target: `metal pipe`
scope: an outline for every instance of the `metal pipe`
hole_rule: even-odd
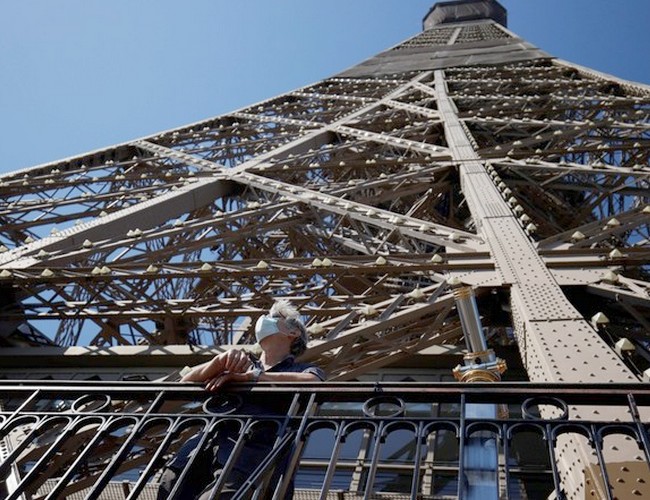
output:
[[[473,289],[468,286],[455,286],[453,292],[457,308],[465,338],[467,347],[469,352],[483,352],[488,350],[486,341],[482,331],[482,327]]]

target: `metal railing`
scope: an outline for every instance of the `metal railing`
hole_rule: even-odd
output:
[[[611,495],[621,479],[612,472],[624,469],[637,479],[638,492],[650,481],[650,426],[647,414],[650,409],[650,385],[548,385],[513,383],[483,384],[343,383],[237,386],[224,393],[208,393],[198,386],[172,383],[4,382],[0,387],[0,497],[8,499],[99,498],[155,498],[160,488],[165,498],[188,498],[190,489],[207,491],[205,498],[284,498],[293,493],[293,498],[458,498],[463,482],[472,480],[473,471],[464,467],[465,443],[475,432],[494,440],[498,454],[497,486],[499,498],[546,498],[554,492],[562,499],[565,489],[558,438],[569,435],[595,452],[593,464],[576,464],[588,485],[607,485]],[[636,443],[635,452],[624,465],[606,463],[608,440],[622,438]],[[581,408],[617,407],[617,421],[591,420],[578,420],[573,416]],[[471,404],[496,404],[502,410],[497,418],[467,418],[465,408]]]

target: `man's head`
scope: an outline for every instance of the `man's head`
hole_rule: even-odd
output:
[[[308,338],[306,327],[300,318],[298,311],[286,300],[278,300],[273,305],[268,315],[265,315],[259,318],[255,327],[256,340],[259,344],[264,339],[273,335],[280,334],[293,339],[291,343],[291,354],[298,356],[303,353],[306,349]]]

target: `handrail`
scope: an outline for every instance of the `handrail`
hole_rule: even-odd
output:
[[[199,385],[167,382],[25,381],[0,382],[0,491],[10,500],[25,495],[40,499],[77,493],[87,497],[135,498],[140,494],[155,495],[166,462],[201,445],[198,457],[180,464],[182,483],[175,491],[181,493],[192,480],[191,470],[219,458],[222,469],[259,480],[235,483],[241,489],[276,488],[280,499],[286,489],[317,491],[330,487],[357,494],[385,492],[408,498],[443,495],[456,490],[466,448],[462,445],[476,432],[493,434],[499,454],[499,489],[532,488],[529,493],[562,494],[564,468],[556,466],[562,456],[557,439],[567,435],[581,436],[595,452],[594,464],[577,465],[581,474],[607,478],[611,485],[619,479],[609,467],[605,443],[612,435],[631,439],[638,444],[638,454],[615,471],[629,469],[632,475],[650,464],[650,387],[646,384],[417,383],[364,383],[352,382],[243,384],[230,386],[226,392],[209,393]],[[491,418],[467,416],[462,408],[479,402],[508,406],[509,414]],[[616,420],[589,413],[588,418],[577,418],[578,409],[606,407],[615,410]],[[214,492],[232,487],[229,481],[216,475],[210,487]],[[271,462],[263,457],[278,457]]]

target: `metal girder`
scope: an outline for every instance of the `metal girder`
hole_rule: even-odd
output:
[[[565,297],[513,210],[513,204],[506,201],[495,184],[495,178],[482,162],[458,116],[457,109],[449,95],[444,73],[436,70],[435,77],[438,108],[443,116],[448,143],[454,158],[466,160],[459,167],[464,193],[479,231],[489,245],[496,269],[504,283],[510,286],[513,322],[524,364],[532,381],[567,382],[589,380],[608,382],[629,382],[637,379],[598,335],[594,329]],[[569,491],[580,492],[584,486],[582,474],[572,466],[572,461],[589,459],[580,446],[563,442],[563,467],[573,472],[564,478]],[[619,443],[618,452],[608,451],[608,460],[625,462],[632,448]],[[588,369],[594,358],[599,359],[599,366]],[[578,414],[589,413],[589,409],[574,409]],[[613,418],[618,410],[614,409],[609,411]],[[577,371],[576,366],[584,367]]]
[[[593,330],[564,296],[537,252],[529,237],[521,227],[510,205],[504,200],[487,170],[477,157],[475,162],[466,161],[461,164],[460,169],[464,193],[482,235],[486,238],[497,268],[504,282],[510,284],[514,302],[525,325],[519,328],[520,332],[526,331],[526,339],[533,333],[532,325],[540,335],[547,330],[562,331],[558,322],[569,321],[564,328],[573,329],[578,327],[591,332],[592,344],[602,357],[609,360],[613,368],[611,373],[601,373],[603,377],[625,380],[634,379],[626,371],[620,369],[620,364],[610,349],[602,343]],[[475,154],[469,139],[462,128],[452,101],[447,95],[447,87],[444,74],[439,70],[436,74],[436,89],[438,96],[439,108],[444,117],[448,143],[455,157],[466,159]],[[549,361],[550,365],[544,366],[544,358],[551,358],[554,347],[551,342],[545,349],[549,355],[538,357],[544,367],[538,375],[533,367],[529,368],[530,378],[539,376],[541,380],[552,380],[567,376],[571,369],[570,365],[561,366]],[[573,354],[578,358],[589,359],[593,354],[590,349],[586,354]],[[522,337],[519,345],[529,345]],[[544,325],[555,325],[551,328]]]
[[[121,210],[66,230],[7,252],[0,254],[0,267],[21,268],[37,264],[42,260],[36,256],[39,251],[50,252],[83,248],[84,240],[95,241],[125,234],[125,227],[133,229],[147,229],[184,213],[188,210],[197,209],[230,192],[232,185],[222,180],[206,179],[197,179],[195,182],[169,193],[141,203],[136,206]]]
[[[288,184],[247,173],[236,177],[237,181],[279,194],[291,199],[304,203],[322,210],[351,218],[365,224],[370,224],[387,229],[395,229],[399,227],[401,232],[409,237],[418,238],[442,246],[447,246],[463,251],[471,251],[474,243],[481,244],[480,240],[473,234],[436,224],[428,223],[418,219],[405,216],[397,216],[389,211],[376,209],[368,205],[342,199],[336,196],[302,188],[298,189]],[[469,240],[469,245],[463,245],[453,240]],[[444,238],[433,236],[438,234]]]
[[[650,221],[650,211],[645,207],[631,209],[617,214],[616,217],[605,221],[600,220],[577,226],[566,231],[540,241],[537,245],[541,248],[550,250],[568,248],[588,248],[600,241],[606,240],[628,231],[640,225],[647,225]],[[615,218],[615,222],[611,221]]]
[[[444,147],[406,139],[397,138],[387,134],[380,134],[362,130],[342,125],[335,128],[334,131],[342,134],[356,137],[365,140],[371,140],[379,143],[397,147],[401,149],[416,151],[420,153],[427,154],[431,160],[445,161],[451,158]]]
[[[436,110],[432,110],[424,107],[406,103],[401,102],[394,100],[389,100],[386,104],[392,108],[400,109],[411,113],[428,117],[430,119],[428,123],[435,123],[435,121],[441,121],[440,114]]]
[[[556,59],[556,64],[573,69],[586,76],[592,78],[606,82],[615,82],[620,85],[633,94],[645,97],[650,97],[650,85],[637,82],[633,82],[619,78],[615,76],[608,74],[571,62],[565,61],[560,59]]]

